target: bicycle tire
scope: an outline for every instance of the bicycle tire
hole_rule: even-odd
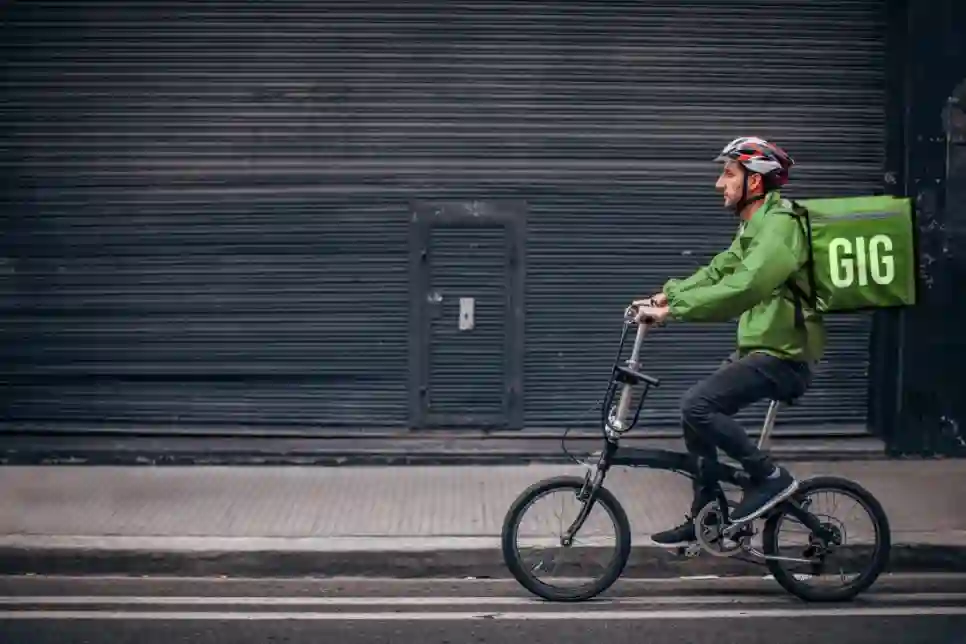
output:
[[[819,490],[842,491],[854,496],[868,513],[874,522],[877,538],[872,563],[868,570],[852,583],[836,590],[816,589],[805,585],[796,580],[793,573],[784,568],[781,561],[766,560],[766,566],[780,585],[792,595],[809,602],[836,602],[849,601],[870,587],[884,570],[888,563],[891,551],[891,534],[888,518],[880,502],[866,489],[852,480],[831,476],[820,476],[803,481],[793,498],[803,500],[806,495]],[[787,513],[780,510],[771,515],[766,521],[763,532],[763,551],[766,556],[779,555],[777,533],[781,519]]]
[[[575,494],[581,490],[584,484],[583,477],[561,476],[539,481],[522,492],[511,505],[505,516],[501,537],[504,562],[515,579],[531,593],[549,601],[560,602],[576,602],[590,599],[605,591],[620,577],[629,558],[631,547],[630,525],[626,513],[614,495],[603,486],[597,490],[594,501],[603,505],[614,521],[617,535],[617,554],[603,576],[590,585],[568,592],[550,586],[537,579],[525,570],[516,547],[516,538],[521,520],[532,502],[542,495],[558,489],[572,489]]]

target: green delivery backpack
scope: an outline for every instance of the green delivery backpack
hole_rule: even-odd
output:
[[[801,323],[800,299],[806,301],[811,309],[821,314],[853,312],[915,305],[917,296],[918,264],[916,225],[911,199],[887,196],[874,196],[812,199],[798,201],[783,199],[782,206],[798,219],[809,242],[809,260],[807,266],[808,292],[804,292],[800,284],[789,280],[788,286],[796,301],[797,317]]]

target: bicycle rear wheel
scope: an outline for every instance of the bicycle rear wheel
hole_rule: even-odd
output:
[[[791,557],[812,560],[809,564],[770,559],[766,560],[766,565],[778,583],[790,593],[804,600],[814,602],[848,601],[871,586],[887,565],[891,550],[891,538],[889,522],[882,506],[872,494],[856,482],[838,477],[824,476],[805,480],[793,497],[806,511],[817,517],[824,527],[832,531],[841,543],[831,546],[824,544],[792,515],[780,510],[769,517],[763,531],[763,551],[766,556]],[[840,506],[840,502],[835,503],[829,512],[824,512],[818,501],[834,494],[842,496],[854,502],[851,507],[858,507],[868,516],[869,526],[850,529],[844,521],[831,515]],[[779,533],[786,525],[803,538],[802,544],[779,549]],[[839,585],[812,585],[813,580],[819,584],[827,577],[838,577]],[[845,567],[860,569],[857,573],[845,574]],[[867,558],[867,564],[857,564]]]
[[[584,479],[570,476],[561,476],[538,482],[527,489],[516,499],[507,512],[502,531],[502,549],[504,560],[510,572],[521,585],[534,594],[549,601],[570,602],[587,600],[605,591],[619,578],[629,557],[631,544],[630,528],[626,513],[611,492],[604,488],[598,489],[592,501],[580,501],[577,497],[584,485]],[[556,493],[573,502],[575,509],[566,516],[556,513],[561,533],[554,538],[540,537],[534,539],[530,532],[551,522],[528,516],[528,512],[543,498]],[[555,557],[542,556],[536,564],[527,564],[518,541],[522,537],[533,544],[524,548],[555,545],[574,557],[575,561],[559,567]],[[607,549],[591,536],[590,524],[597,518],[593,513],[598,510],[604,510],[600,514],[609,518],[615,534],[615,545]],[[573,537],[573,544],[566,546],[561,545],[561,536],[574,521],[586,503],[593,503],[586,521]],[[549,569],[556,580],[578,582],[574,587],[558,586],[538,578],[536,572],[541,569]],[[593,576],[588,573],[595,562],[604,564],[602,573]]]

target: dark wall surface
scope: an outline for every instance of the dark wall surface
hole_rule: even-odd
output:
[[[899,392],[892,423],[882,414],[888,427],[889,448],[897,454],[908,453],[946,454],[966,453],[966,372],[963,367],[966,356],[966,296],[966,3],[946,0],[909,4],[904,8],[908,18],[904,41],[904,167],[903,190],[917,199],[921,254],[921,305],[905,313],[897,329]]]
[[[625,304],[692,270],[729,244],[736,225],[713,190],[716,152],[736,135],[757,133],[782,143],[799,162],[789,193],[799,197],[872,194],[882,186],[885,137],[885,12],[879,0],[698,3],[654,2],[447,3],[307,2],[33,0],[0,6],[0,56],[6,73],[0,110],[4,227],[0,292],[2,414],[7,427],[128,427],[151,431],[222,426],[409,427],[434,418],[453,427],[558,428],[565,424],[594,425],[599,416],[585,413],[603,395]],[[834,317],[826,363],[802,404],[782,412],[779,428],[865,427],[869,316]],[[654,336],[646,347],[646,369],[664,380],[642,422],[676,430],[678,399],[691,384],[714,368],[734,344],[734,324],[676,326]],[[412,232],[421,221],[415,204],[457,203],[466,212],[512,202],[524,223]],[[475,328],[458,329],[466,297],[475,302]],[[743,416],[760,423],[763,405]]]

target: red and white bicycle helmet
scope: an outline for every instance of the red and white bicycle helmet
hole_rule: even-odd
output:
[[[780,147],[759,137],[738,137],[725,146],[714,161],[736,160],[750,171],[761,174],[773,186],[781,186],[788,182],[789,170],[794,163],[793,159]]]

